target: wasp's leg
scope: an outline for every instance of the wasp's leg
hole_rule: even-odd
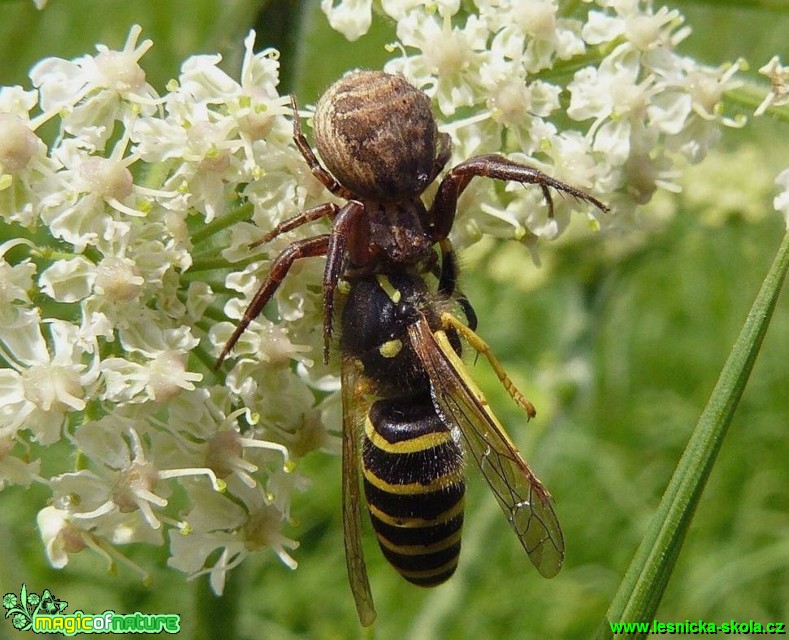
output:
[[[534,407],[517,388],[499,361],[493,353],[490,347],[480,336],[450,313],[444,313],[441,318],[444,329],[454,329],[476,351],[486,358],[505,389],[517,404],[522,407],[530,418],[536,416],[536,411]]]
[[[281,284],[294,261],[302,258],[326,255],[330,237],[328,233],[292,243],[276,258],[266,278],[258,290],[222,351],[215,364],[215,368],[219,368],[226,357],[253,319],[257,317]]]
[[[553,203],[549,188],[571,195],[581,201],[590,203],[605,213],[609,208],[596,198],[580,189],[550,177],[538,169],[515,162],[497,154],[489,154],[472,158],[452,168],[440,184],[430,211],[433,222],[436,241],[440,240],[448,235],[454,222],[459,197],[474,177],[486,177],[502,180],[519,182],[523,184],[535,184],[540,187],[549,208],[549,215],[553,217]]]
[[[441,269],[439,277],[438,292],[447,297],[451,297],[454,295],[457,302],[467,319],[467,325],[472,331],[477,328],[478,320],[476,313],[466,296],[462,292],[455,295],[459,273],[457,255],[449,239],[444,237],[439,243],[442,257],[441,260]]]
[[[457,256],[451,242],[448,238],[444,238],[439,241],[439,245],[441,253],[441,266],[438,285],[438,292],[445,296],[450,297],[454,294],[459,274],[459,269],[457,261]]]

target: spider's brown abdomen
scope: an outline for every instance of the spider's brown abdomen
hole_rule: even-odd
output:
[[[421,194],[433,178],[439,137],[429,98],[401,77],[377,71],[357,71],[335,82],[321,97],[316,107],[314,127],[317,148],[325,164],[338,181],[361,198],[392,202]]]

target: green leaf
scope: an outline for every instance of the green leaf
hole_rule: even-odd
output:
[[[789,267],[789,232],[784,237],[777,254],[722,371],[710,398],[694,430],[659,506],[610,606],[603,626],[598,633],[598,638],[612,638],[611,622],[651,622],[664,593],[702,493],[729,425],[749,377],[764,337]],[[649,634],[644,632],[617,635],[617,637],[644,638]]]

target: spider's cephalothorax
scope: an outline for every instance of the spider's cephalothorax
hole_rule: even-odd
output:
[[[377,71],[356,71],[335,82],[318,101],[314,118],[316,147],[327,169],[318,162],[301,129],[295,103],[292,98],[294,141],[314,175],[333,194],[347,201],[343,206],[329,202],[312,207],[274,227],[252,246],[259,245],[309,222],[325,217],[332,221],[331,232],[292,242],[274,261],[267,276],[217,360],[218,367],[251,321],[258,315],[277,290],[294,261],[304,257],[327,256],[323,281],[324,301],[324,361],[328,360],[334,304],[334,293],[341,276],[368,275],[381,270],[433,264],[436,244],[441,243],[441,252],[451,251],[447,238],[454,221],[458,199],[472,178],[479,176],[540,186],[552,216],[553,208],[549,187],[567,193],[606,212],[606,205],[580,189],[551,178],[539,170],[494,154],[473,157],[450,169],[441,182],[431,205],[427,208],[420,196],[444,168],[451,154],[450,136],[438,132],[428,97],[401,77]]]

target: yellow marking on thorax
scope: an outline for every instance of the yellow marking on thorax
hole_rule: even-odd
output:
[[[376,278],[380,286],[395,305],[401,301],[401,292],[397,289],[386,275],[378,274]]]
[[[381,344],[378,348],[380,355],[385,358],[390,359],[395,357],[399,354],[403,347],[403,342],[399,339],[392,339]]]

